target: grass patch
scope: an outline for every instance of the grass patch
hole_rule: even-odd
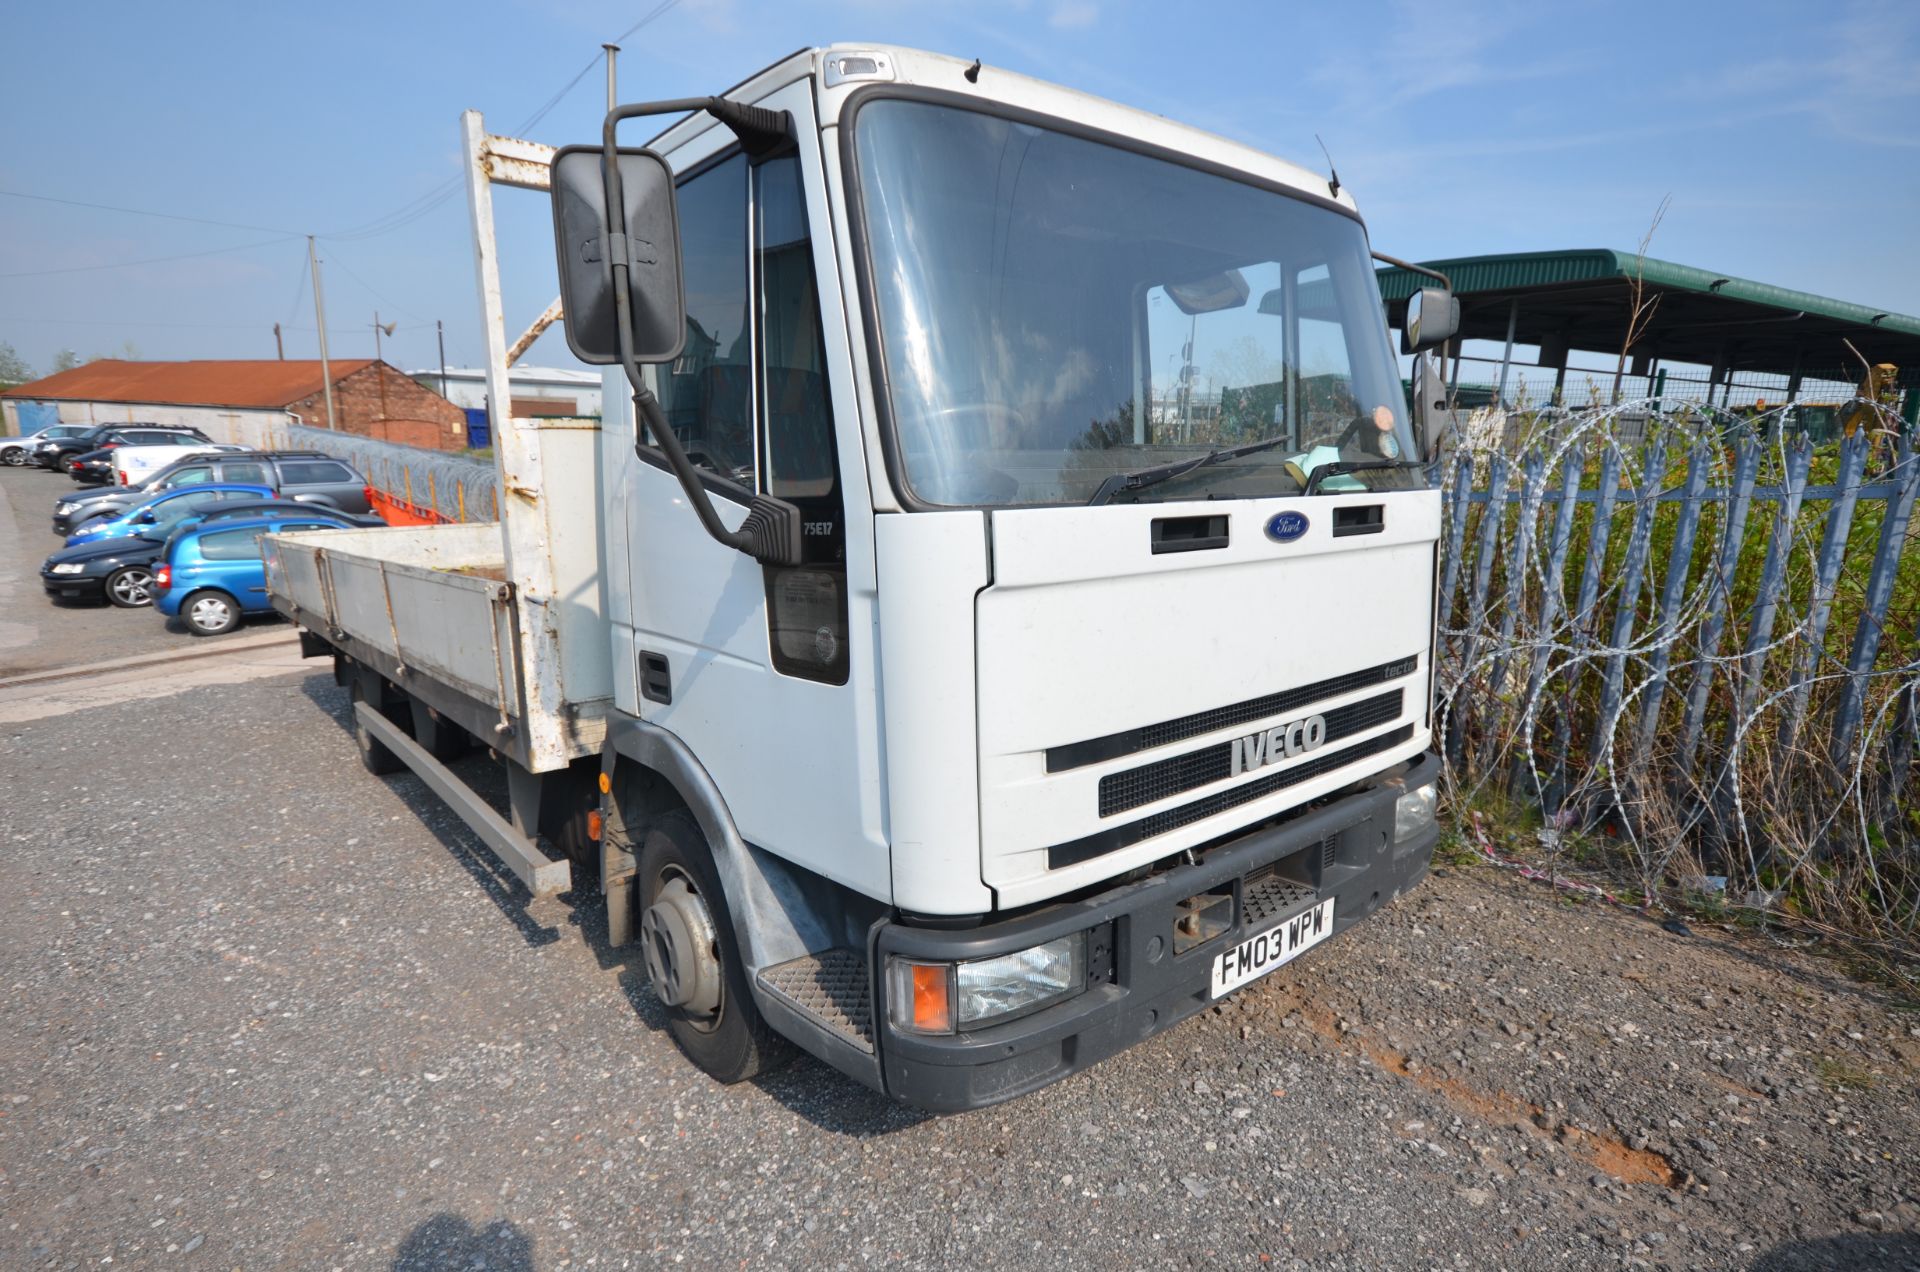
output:
[[[1826,1089],[1833,1091],[1848,1089],[1864,1091],[1876,1085],[1873,1073],[1858,1063],[1835,1057],[1823,1057],[1816,1062],[1815,1069],[1817,1078]]]

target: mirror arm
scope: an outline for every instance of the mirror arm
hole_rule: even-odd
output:
[[[1426,276],[1436,280],[1449,292],[1453,292],[1453,286],[1447,275],[1427,267],[1398,259],[1377,251],[1370,251],[1372,258],[1388,265]]]
[[[665,456],[704,529],[714,540],[767,564],[790,566],[801,564],[801,515],[797,506],[770,496],[755,493],[739,531],[727,530],[651,389],[647,386],[633,346],[630,268],[626,253],[609,251],[621,361],[634,392],[634,403],[645,430],[636,429],[636,444],[647,432]],[[741,127],[753,129],[770,122],[780,127],[783,141],[789,115],[730,103],[731,112],[712,109],[725,99],[697,98],[637,104],[609,110],[603,128],[603,174],[610,235],[626,236],[625,204],[615,137],[618,120],[644,115],[709,110],[746,140]],[[740,124],[726,117],[729,113],[741,115]]]
[[[752,496],[747,517],[738,531],[729,531],[722,522],[710,496],[670,426],[654,394],[641,377],[639,365],[630,357],[630,338],[622,328],[623,362],[634,391],[633,399],[639,418],[644,421],[644,435],[637,432],[636,445],[648,433],[666,458],[704,529],[714,540],[768,565],[793,566],[801,564],[801,515],[799,509],[786,501],[758,493]]]

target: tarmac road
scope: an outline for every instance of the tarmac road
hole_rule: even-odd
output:
[[[60,496],[98,488],[76,485],[68,477],[33,466],[19,468],[0,465],[0,678],[116,657],[178,648],[195,639],[183,630],[175,632],[151,609],[121,610],[104,604],[56,604],[45,596],[38,571],[45,557],[64,545],[51,529],[52,507]]]
[[[0,1268],[488,1269],[796,1267],[1281,1268],[1920,1267],[1920,1021],[1805,955],[1715,932],[1680,938],[1624,913],[1575,904],[1489,869],[1449,870],[1360,928],[1168,1034],[1049,1090],[977,1115],[923,1119],[806,1060],[752,1085],[717,1087],[680,1058],[634,956],[607,948],[595,907],[565,898],[529,913],[521,893],[415,779],[366,776],[343,729],[348,704],[319,664],[268,673],[240,657],[197,660],[205,678],[185,692],[73,706],[0,726]]]

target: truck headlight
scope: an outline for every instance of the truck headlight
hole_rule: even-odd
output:
[[[888,960],[888,1009],[894,1025],[905,1032],[945,1035],[1018,1016],[1079,993],[1085,986],[1085,933],[1080,933],[1003,955],[954,963],[931,963],[899,958]]]
[[[65,563],[57,563],[51,567],[51,573],[68,575],[81,573],[84,567],[81,563],[69,562]]]
[[[1404,842],[1432,826],[1436,821],[1437,789],[1435,784],[1429,783],[1398,796],[1395,808],[1395,843]]]

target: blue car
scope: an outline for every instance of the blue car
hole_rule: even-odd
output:
[[[138,535],[164,538],[169,526],[222,501],[245,499],[270,499],[276,495],[272,488],[259,485],[229,483],[188,486],[153,494],[118,513],[91,521],[66,538],[65,545],[71,547],[107,539]]]
[[[270,613],[261,537],[270,533],[345,528],[341,516],[320,514],[233,521],[220,520],[179,530],[167,544],[164,561],[155,569],[152,581],[155,608],[164,616],[181,618],[193,635],[214,636],[234,630],[245,615]]]

